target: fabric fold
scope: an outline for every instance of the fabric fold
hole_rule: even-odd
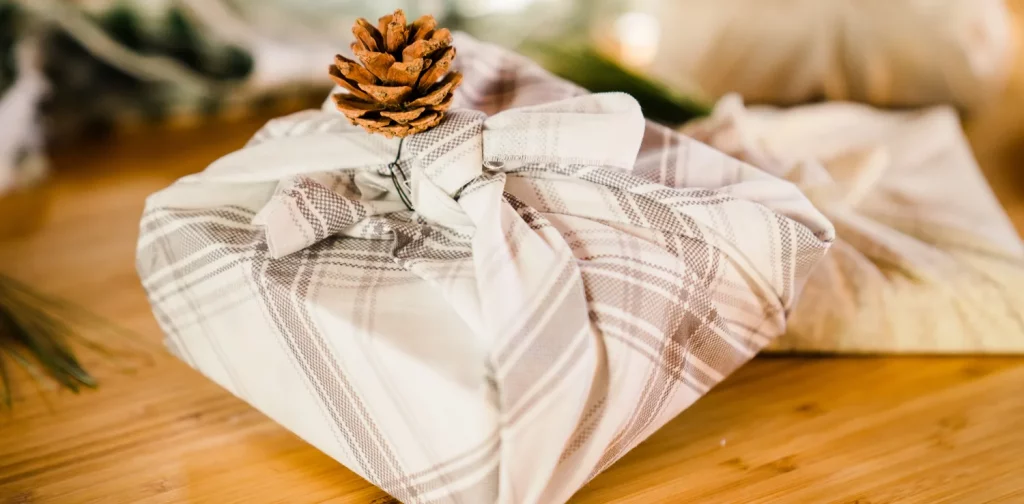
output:
[[[138,253],[139,273],[171,350],[192,366],[404,503],[559,503],[706,392],[785,330],[785,316],[808,274],[833,241],[833,226],[790,184],[660,126],[644,122],[635,100],[620,94],[588,95],[518,56],[460,35],[456,40],[465,77],[448,117],[435,129],[406,139],[397,164],[410,179],[414,210],[408,211],[397,196],[386,166],[398,155],[398,144],[353,131],[339,114],[325,110],[299,113],[270,122],[248,145],[149,198],[143,218]]]

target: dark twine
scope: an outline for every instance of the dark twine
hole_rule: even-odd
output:
[[[409,185],[409,181],[399,165],[399,160],[401,153],[402,146],[405,138],[401,138],[395,160],[387,165],[390,172],[391,179],[402,201],[409,210],[414,210],[410,197],[411,188]]]

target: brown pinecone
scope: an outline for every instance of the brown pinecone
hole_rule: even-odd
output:
[[[452,36],[448,29],[436,29],[436,19],[426,14],[407,26],[404,12],[400,9],[379,19],[378,28],[362,17],[352,26],[356,40],[350,48],[363,65],[338,54],[329,71],[334,81],[350,92],[333,95],[338,108],[352,122],[372,133],[380,133],[388,137],[403,137],[424,131],[437,125],[452,102],[453,92],[461,81],[461,74],[449,71],[456,52],[451,44]]]

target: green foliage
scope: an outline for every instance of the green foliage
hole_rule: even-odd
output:
[[[59,30],[52,33],[46,44],[45,71],[54,88],[45,107],[48,131],[54,139],[79,138],[83,136],[104,136],[121,115],[132,115],[157,123],[178,108],[214,111],[219,108],[223,89],[212,89],[204,96],[183,95],[174,83],[141,80],[91,53],[76,39]],[[134,2],[121,1],[106,10],[91,16],[92,21],[117,42],[139,54],[168,57],[211,81],[228,83],[242,80],[251,74],[255,62],[245,49],[215,40],[182,9],[173,6],[151,18],[141,12]]]
[[[11,362],[23,366],[34,376],[38,375],[40,370],[66,388],[77,393],[81,387],[95,387],[96,381],[82,366],[69,345],[69,341],[75,333],[68,321],[71,310],[69,306],[56,300],[43,296],[24,285],[4,275],[0,275],[0,403],[10,407],[12,403],[11,380],[7,366]]]
[[[161,44],[168,55],[195,71],[200,72],[204,70],[204,60],[202,52],[203,41],[197,31],[180,9],[175,8],[168,12],[166,20],[166,35]]]
[[[252,71],[254,67],[254,62],[252,56],[242,49],[235,46],[226,46],[219,60],[220,64],[216,66],[217,70],[213,77],[230,80],[236,80],[241,79],[249,75]]]
[[[16,7],[12,2],[0,0],[0,94],[13,83],[17,76],[17,71],[14,50],[15,46],[19,13]]]
[[[137,14],[127,5],[122,3],[115,6],[103,16],[99,21],[104,30],[115,40],[134,51],[142,51],[146,50],[145,37],[140,28],[140,20]]]
[[[550,42],[530,42],[521,49],[554,74],[571,81],[593,92],[625,92],[638,100],[646,118],[671,126],[680,125],[692,119],[708,115],[711,107],[700,99],[681,95],[660,83],[632,71],[604,56],[587,44],[558,44]]]

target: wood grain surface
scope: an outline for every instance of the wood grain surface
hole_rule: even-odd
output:
[[[74,395],[34,381],[22,372],[15,377],[16,401],[12,411],[0,412],[0,503],[387,503],[388,496],[165,353],[160,335],[134,271],[134,245],[144,197],[178,177],[199,170],[220,155],[240,146],[265,118],[207,125],[191,131],[144,132],[57,153],[55,178],[38,188],[0,200],[0,271],[83,306],[132,333],[106,339],[109,356],[80,346],[86,366],[100,379],[100,389]],[[1024,358],[763,358],[748,364],[579,492],[574,504],[613,503],[1024,503]],[[968,119],[967,130],[980,162],[1021,231],[1024,227],[1024,64],[1018,64],[1011,85],[999,102]]]

